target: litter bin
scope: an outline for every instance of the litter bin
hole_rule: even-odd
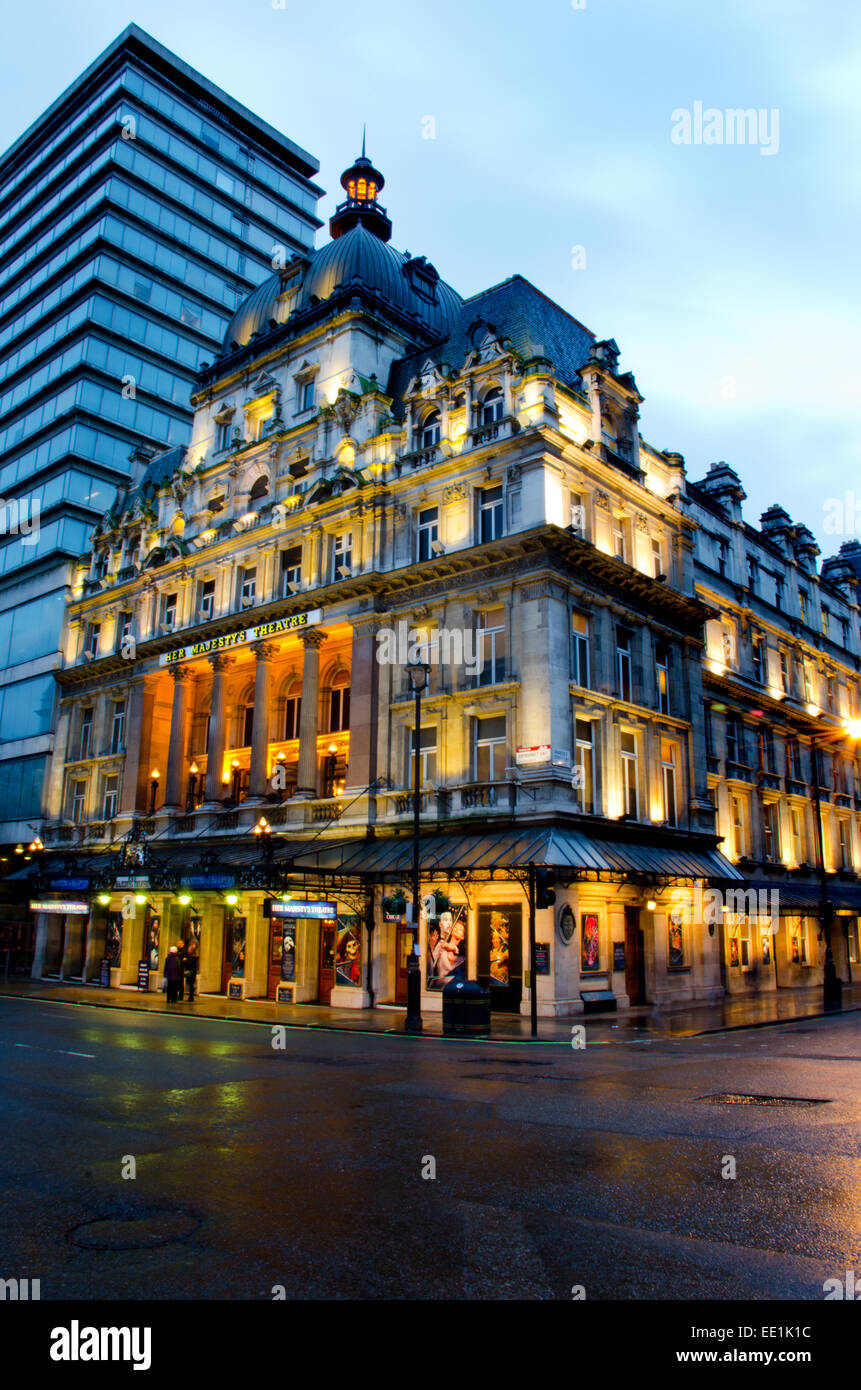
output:
[[[490,992],[474,981],[448,983],[443,990],[443,1035],[480,1035],[490,1033]]]

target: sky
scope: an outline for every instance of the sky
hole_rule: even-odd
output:
[[[602,338],[614,337],[643,397],[640,431],[650,444],[682,452],[694,482],[718,459],[737,469],[748,496],[744,516],[753,524],[774,501],[813,530],[826,556],[861,534],[861,480],[858,476],[861,322],[857,247],[861,190],[861,9],[853,0],[624,0],[433,0],[304,0],[140,0],[125,14],[112,0],[43,1],[6,10],[0,65],[0,148],[6,148],[129,22],[133,21],[320,160],[321,215],[327,219],[341,195],[339,174],[359,150],[363,122],[368,122],[368,152],[387,178],[384,195],[398,248],[425,255],[464,297],[520,272]],[[754,141],[728,143],[724,112],[741,108],[757,112]]]

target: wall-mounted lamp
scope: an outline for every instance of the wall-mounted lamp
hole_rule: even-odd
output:
[[[151,790],[149,814],[153,815],[155,811],[156,797],[158,789],[160,774],[157,768],[152,770],[151,777]]]

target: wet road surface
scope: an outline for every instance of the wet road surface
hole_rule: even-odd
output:
[[[861,1015],[685,1039],[624,1037],[589,1039],[585,1050],[287,1030],[284,1049],[273,1048],[270,1026],[0,998],[0,1117],[2,1121],[0,1277],[40,1278],[42,1298],[270,1299],[276,1285],[293,1298],[567,1299],[582,1285],[588,1299],[823,1299],[823,1281],[861,1267]],[[720,1100],[718,1094],[775,1098],[767,1103]]]

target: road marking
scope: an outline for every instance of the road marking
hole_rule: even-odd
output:
[[[62,1055],[70,1055],[85,1058],[95,1059],[95,1054],[86,1054],[79,1052],[60,1049],[57,1051]]]
[[[25,1048],[33,1051],[32,1045],[28,1045],[24,1044],[16,1043],[15,1046],[21,1048]]]

